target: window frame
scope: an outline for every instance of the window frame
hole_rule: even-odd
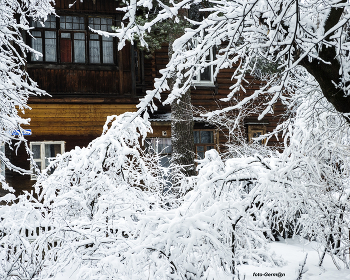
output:
[[[55,20],[56,27],[53,28],[51,27],[42,26],[40,22],[36,22],[34,23],[31,18],[30,26],[34,28],[30,31],[33,32],[40,32],[41,34],[40,41],[41,39],[42,52],[41,50],[42,56],[38,58],[43,60],[33,60],[33,57],[36,55],[32,53],[29,56],[29,61],[35,63],[57,63],[58,61],[58,42],[57,35],[58,37],[57,30],[57,26],[58,22],[56,17]],[[55,61],[47,61],[46,56],[46,43],[45,45],[46,37],[46,32],[54,32],[56,36],[56,40]],[[38,40],[39,38],[32,34],[30,42],[30,46],[34,49],[33,42],[32,40]],[[49,15],[48,18],[50,19],[55,16],[53,15]],[[33,27],[34,24],[38,26]],[[53,21],[48,21],[51,22]]]
[[[262,135],[266,134],[266,126],[262,124],[247,124],[247,133],[248,143],[254,143],[262,145],[265,145],[266,143],[266,139],[264,139],[260,141],[254,141],[253,138],[257,138],[254,135],[254,133],[261,133],[261,135]],[[257,136],[258,138],[260,135],[259,136]]]
[[[212,65],[210,65],[203,69],[204,68],[199,69],[199,68],[195,70],[195,75],[192,80],[193,87],[194,86],[215,86],[214,73],[214,65],[210,64]],[[210,80],[203,80],[201,79],[201,75],[206,68],[210,68]],[[214,48],[210,48],[209,50],[209,54],[210,58],[205,60],[207,62],[212,62],[214,59]],[[196,47],[198,43],[198,38],[192,38],[193,46]],[[195,80],[194,78],[195,76],[196,78]]]
[[[33,159],[36,163],[40,162],[40,170],[41,172],[47,168],[45,162],[46,159],[45,154],[45,145],[50,144],[58,144],[62,147],[61,148],[60,154],[63,154],[65,151],[65,141],[31,141],[30,144],[30,149],[31,153],[33,151],[32,147],[34,146],[32,145],[40,145],[40,155],[41,155],[40,159],[35,159],[33,155]],[[34,174],[31,175],[31,180],[36,180],[37,178],[38,177]],[[32,164],[31,164],[30,168],[32,171],[33,167]]]
[[[198,152],[203,152],[204,159],[205,155],[205,152],[210,150],[213,149],[218,150],[218,134],[216,129],[194,129],[193,131],[194,135],[198,130],[199,134],[199,143],[196,143],[195,138],[194,136],[194,151],[197,159],[202,159],[200,158],[199,157]],[[205,132],[203,131],[208,131],[213,133],[213,143],[200,143],[201,141],[201,133],[199,132]],[[198,147],[203,147],[203,151],[198,151]],[[207,148],[210,147],[214,147],[210,149]]]
[[[41,32],[41,37],[30,36],[30,45],[34,50],[34,45],[33,40],[37,40],[41,39],[42,49],[42,60],[36,60],[33,54],[28,56],[28,61],[32,64],[46,64],[69,65],[113,66],[118,66],[118,58],[116,48],[116,38],[112,37],[110,41],[112,42],[112,62],[103,62],[103,55],[104,51],[103,44],[103,36],[93,32],[90,30],[89,19],[99,18],[108,19],[112,19],[112,26],[118,26],[121,20],[120,15],[96,15],[78,14],[58,13],[59,17],[56,17],[56,28],[50,28],[43,26],[39,23],[31,21],[32,32]],[[56,35],[56,61],[47,61],[46,55],[45,36],[45,31],[54,31]],[[84,33],[85,35],[84,43],[85,49],[85,62],[75,62],[74,52],[75,50],[74,34],[77,33]],[[71,37],[71,62],[62,62],[61,53],[62,49],[61,44],[62,39],[61,37],[62,33],[69,33]],[[67,16],[76,17],[82,17],[84,20],[84,29],[65,29],[67,26],[61,28],[61,17],[69,17]],[[95,40],[89,39],[92,34],[98,35],[99,49],[99,62],[90,62],[90,42]]]
[[[157,152],[161,159],[162,158],[167,158],[167,164],[166,166],[162,165],[162,166],[167,167],[170,165],[170,162],[172,154],[172,148],[171,137],[147,137],[145,140],[145,148],[147,149],[151,146],[156,154]],[[147,141],[151,141],[154,140],[156,141],[163,140],[165,139],[170,140],[170,145],[169,145],[162,149],[164,150],[159,151],[159,149],[155,149],[155,147],[159,147],[157,146],[146,144]],[[170,146],[170,151],[166,151],[169,149]],[[149,150],[148,150],[145,151],[150,152]],[[155,144],[158,145],[158,144],[159,143]],[[161,162],[160,163],[161,165]]]

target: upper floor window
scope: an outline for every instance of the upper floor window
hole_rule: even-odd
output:
[[[213,75],[214,73],[214,69],[213,65],[210,65],[204,68],[198,69],[197,69],[194,78],[193,76],[193,81],[194,85],[201,85],[205,86],[214,84],[214,79]],[[205,63],[209,63],[213,61],[214,57],[213,49],[211,47],[207,52],[205,58]],[[193,47],[197,46],[198,42],[197,40],[193,40]]]
[[[72,16],[64,15],[57,17],[50,15],[47,20],[42,24],[39,22],[32,22],[34,29],[32,32],[33,37],[31,40],[32,47],[43,54],[42,58],[32,53],[31,58],[32,62],[70,63],[91,64],[114,64],[116,60],[114,48],[114,38],[99,35],[91,31],[90,28],[97,30],[112,32],[112,26],[116,26],[116,21],[113,17],[108,17]]]

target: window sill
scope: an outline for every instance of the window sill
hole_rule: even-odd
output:
[[[196,88],[197,87],[209,87],[213,88],[217,86],[215,84],[214,82],[212,83],[194,83],[193,82],[192,87]]]

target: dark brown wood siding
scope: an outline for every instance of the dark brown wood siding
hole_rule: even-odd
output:
[[[115,8],[120,7],[120,5],[121,1],[109,0],[82,0],[84,1],[76,0],[78,1],[72,0],[56,0],[55,3],[55,8],[58,10],[66,10],[72,12],[78,12],[103,13],[107,14],[118,13]]]
[[[83,70],[61,69],[33,68],[29,68],[28,72],[31,78],[38,83],[39,88],[43,89],[49,93],[54,95],[59,93],[60,94],[93,94],[97,96],[100,94],[111,95],[120,95],[119,80],[120,76],[118,70]]]
[[[222,98],[226,98],[231,91],[230,88],[235,81],[231,78],[237,66],[235,67],[220,70],[219,74],[213,86],[199,86],[191,88],[191,93],[192,103],[200,112],[211,111],[227,107],[233,103],[221,101]],[[251,122],[258,123],[260,122],[264,126],[267,133],[272,132],[280,122],[285,111],[285,107],[278,101],[274,106],[274,114],[268,113],[262,120],[258,120],[258,114],[251,113],[242,125],[242,133],[247,138],[247,123]],[[155,52],[153,58],[145,61],[145,65],[147,69],[151,69],[151,73],[146,73],[145,79],[148,81],[160,76],[159,71],[165,67],[169,60],[168,55],[168,49],[165,44],[161,49]],[[248,81],[244,85],[246,92],[240,90],[235,96],[239,101],[250,95],[262,85],[262,82],[252,76],[249,76],[245,79]],[[222,145],[227,142],[228,131],[224,129],[219,134],[219,141]],[[272,137],[267,144],[270,146],[281,146],[281,138]],[[265,100],[256,100],[248,105],[252,110],[256,108],[258,104],[262,104]],[[161,106],[159,103],[159,112],[170,112],[170,106]],[[168,93],[162,93],[162,100],[166,99]],[[232,114],[237,114],[237,112],[232,112]]]

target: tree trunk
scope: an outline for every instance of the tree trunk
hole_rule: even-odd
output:
[[[195,156],[194,152],[193,119],[193,113],[191,103],[191,92],[189,89],[187,92],[183,93],[182,97],[177,99],[172,102],[171,107],[171,117],[172,119],[171,124],[172,146],[172,156],[171,163],[178,166],[182,166],[182,172],[187,176],[191,176],[195,175],[195,169],[194,160]],[[169,36],[169,50],[168,52],[170,60],[173,52],[172,49],[172,44],[176,38],[177,38],[183,34],[173,34]],[[171,90],[174,84],[174,80],[170,80],[169,84]]]
[[[319,57],[323,60],[328,62],[331,64],[325,64],[319,60],[314,59],[310,62],[306,57],[301,63],[307,70],[316,79],[319,84],[324,96],[329,102],[333,104],[336,110],[341,113],[350,113],[350,96],[347,96],[343,89],[345,86],[349,86],[348,84],[338,87],[334,86],[341,83],[341,79],[340,72],[341,66],[337,58],[336,48],[334,46],[328,47],[323,46],[323,47],[319,52]],[[338,23],[344,11],[344,8],[332,8],[326,22],[324,27],[325,33]],[[326,39],[327,41],[335,33],[331,33]],[[349,118],[345,119],[349,122]],[[347,2],[345,0],[341,2]]]

